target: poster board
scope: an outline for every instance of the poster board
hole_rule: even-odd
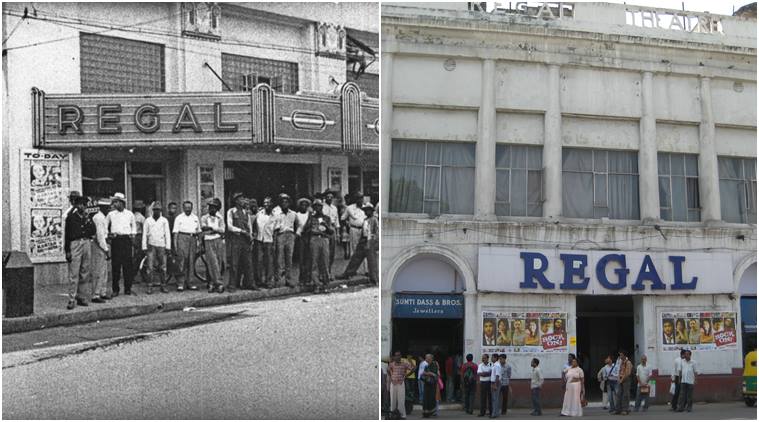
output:
[[[568,353],[567,313],[555,312],[537,312],[483,311],[481,323],[481,345],[483,353]]]
[[[706,351],[719,350],[732,350],[737,348],[736,312],[688,311],[678,311],[676,312],[661,312],[659,320],[659,342],[663,351],[675,351],[684,348],[690,350]]]
[[[69,208],[68,195],[71,189],[72,158],[70,152],[35,149],[21,150],[21,167],[22,233],[22,244],[32,263],[65,262],[64,235],[65,212]]]

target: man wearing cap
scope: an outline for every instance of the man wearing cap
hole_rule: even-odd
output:
[[[124,279],[124,293],[128,295],[132,294],[131,290],[133,279],[133,240],[137,231],[135,219],[133,213],[125,208],[126,198],[123,193],[116,193],[112,199],[114,209],[110,211],[106,217],[106,221],[109,228],[109,236],[111,240],[112,276],[112,296],[118,296],[120,290],[119,283],[122,271]]]
[[[207,260],[209,274],[207,275],[208,279],[208,292],[212,294],[215,290],[219,293],[223,293],[225,289],[224,282],[221,273],[221,259],[223,258],[224,250],[221,236],[225,231],[225,224],[222,218],[217,214],[221,207],[221,201],[217,198],[213,198],[208,200],[207,204],[208,212],[201,217],[200,223],[204,238],[205,252]]]
[[[292,259],[294,247],[296,224],[296,213],[289,209],[290,203],[290,196],[284,193],[280,195],[280,214],[276,216],[275,231],[276,235],[279,284],[281,286],[283,282],[289,287],[295,287],[295,283],[292,283],[291,276]]]
[[[349,230],[349,249],[351,257],[355,254],[359,243],[361,241],[363,230],[363,226],[366,216],[361,207],[363,202],[363,197],[360,192],[356,192],[353,196],[351,205],[347,206],[341,218],[344,221],[348,224]],[[359,269],[362,273],[366,271],[362,262]]]
[[[356,274],[361,263],[366,259],[369,269],[369,275],[370,281],[376,284],[378,283],[378,261],[377,257],[378,249],[379,228],[377,219],[374,215],[374,208],[370,202],[363,205],[363,210],[367,217],[362,228],[362,235],[361,240],[350,260],[345,271],[339,278],[346,279]]]
[[[266,197],[263,203],[263,208],[256,214],[255,223],[257,228],[256,243],[256,248],[259,255],[258,260],[260,264],[258,268],[259,270],[258,281],[261,286],[272,287],[276,287],[276,280],[274,260],[275,258],[274,235],[274,228],[276,224],[276,220],[272,213],[273,209],[272,198]]]
[[[142,251],[147,254],[148,262],[148,267],[147,293],[151,295],[155,271],[159,272],[160,280],[160,291],[164,293],[168,293],[167,286],[167,259],[166,255],[167,251],[171,251],[171,233],[168,220],[161,215],[162,210],[162,206],[159,201],[154,201],[151,205],[152,216],[146,219],[143,226],[142,247]]]
[[[197,290],[197,287],[192,283],[193,277],[192,269],[196,252],[197,235],[201,232],[199,219],[196,215],[192,213],[193,205],[191,201],[185,201],[182,205],[183,209],[183,213],[178,215],[175,219],[173,229],[174,238],[173,240],[174,250],[177,256],[177,264],[182,277],[178,277],[177,282],[177,291],[183,291],[185,287],[190,290]],[[179,280],[179,278],[184,278],[184,280]]]
[[[312,257],[310,250],[309,233],[303,231],[311,214],[310,210],[311,206],[311,201],[305,197],[298,200],[298,210],[296,213],[296,230],[299,264],[299,282],[301,285],[310,284],[311,280],[312,261]]]
[[[99,199],[97,203],[99,210],[92,218],[94,224],[96,229],[96,241],[91,249],[91,256],[93,295],[92,302],[96,303],[100,303],[111,298],[107,292],[107,280],[108,276],[107,267],[107,261],[110,260],[110,249],[107,242],[108,232],[108,227],[106,219],[106,214],[111,210],[111,202],[107,199]]]
[[[248,211],[245,207],[245,199],[242,193],[239,192],[232,195],[232,199],[235,205],[227,211],[227,231],[231,254],[229,265],[229,291],[233,292],[238,288],[255,288],[253,277],[251,246],[253,238],[253,231],[251,217]]]
[[[87,301],[92,292],[90,281],[91,239],[96,235],[96,227],[86,212],[86,197],[79,196],[74,199],[74,209],[67,215],[64,236],[64,248],[68,265],[69,286],[68,291],[68,309],[73,309],[78,304],[82,306],[88,306]]]
[[[337,206],[333,202],[335,193],[330,190],[326,190],[324,194],[324,199],[323,212],[325,216],[329,217],[333,227],[333,234],[328,236],[329,246],[329,264],[328,269],[330,280],[333,279],[332,272],[332,267],[334,262],[337,237],[336,237],[339,233],[339,212]]]
[[[323,202],[319,199],[315,199],[313,203],[313,212],[309,217],[303,231],[308,237],[310,244],[310,255],[318,267],[319,278],[322,288],[326,287],[329,282],[329,274],[328,270],[329,258],[329,237],[334,234],[334,227],[332,222],[329,217],[323,214]],[[308,272],[310,277],[311,273],[310,268]],[[310,284],[310,279],[306,282]]]

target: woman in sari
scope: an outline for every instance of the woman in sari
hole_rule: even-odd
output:
[[[428,418],[435,413],[437,406],[439,368],[437,362],[433,361],[431,354],[427,354],[425,359],[428,363],[422,376],[424,384],[424,394],[422,402],[423,408],[423,417]]]
[[[571,362],[571,366],[565,370],[566,385],[563,405],[560,416],[581,416],[583,415],[581,402],[584,396],[584,371],[578,366],[578,361],[575,357]]]

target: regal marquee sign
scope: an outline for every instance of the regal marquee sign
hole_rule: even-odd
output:
[[[338,94],[310,94],[286,95],[277,93],[264,83],[249,92],[124,94],[48,94],[36,88],[32,88],[33,138],[35,147],[91,147],[114,146],[189,146],[274,144],[357,151],[379,149],[379,113],[377,100],[363,97],[356,83],[345,83]]]

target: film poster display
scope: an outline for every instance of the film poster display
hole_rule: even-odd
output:
[[[566,330],[567,318],[567,313],[551,312],[503,312],[484,311],[482,315],[482,335],[481,344],[483,353],[568,353],[568,338]]]
[[[686,312],[661,312],[660,317],[660,339],[663,351],[675,351],[683,348],[693,350],[718,350],[733,349],[737,347],[736,312],[712,312],[696,311]]]
[[[27,251],[32,262],[57,262],[65,260],[63,240],[63,213],[68,207],[68,193],[70,189],[70,154],[62,151],[25,150],[21,152],[21,163],[22,187],[26,192],[23,209],[25,225],[29,228],[26,232],[26,243]]]

